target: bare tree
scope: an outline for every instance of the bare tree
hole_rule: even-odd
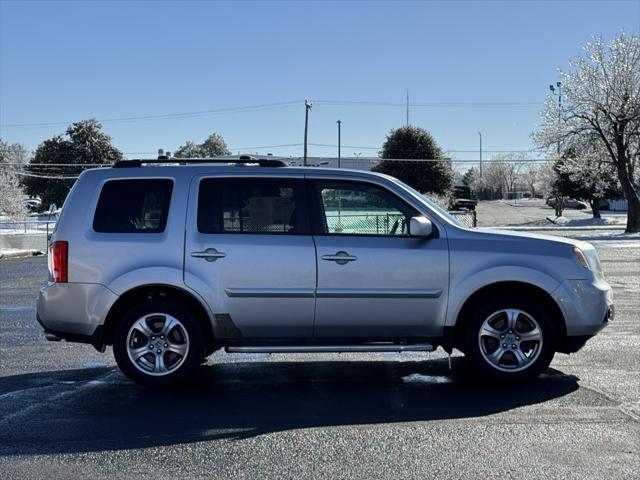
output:
[[[533,138],[539,146],[552,150],[558,149],[566,150],[595,140],[601,144],[607,155],[606,159],[614,168],[628,204],[627,232],[640,232],[640,197],[638,189],[637,165],[639,161],[640,111],[640,43],[638,37],[622,34],[606,45],[599,36],[585,46],[585,56],[571,62],[572,71],[562,73],[564,102],[561,108],[549,98],[542,116],[541,130],[533,134]],[[592,156],[586,156],[583,161],[588,163],[594,160]]]
[[[530,164],[521,175],[522,180],[526,185],[532,196],[534,198],[539,194],[537,186],[538,184],[538,176],[541,169],[538,165]]]
[[[487,189],[497,196],[503,197],[507,192],[513,192],[521,170],[525,162],[525,156],[521,153],[503,153],[493,155],[486,164],[482,177],[477,179],[477,185],[474,185],[474,190]]]

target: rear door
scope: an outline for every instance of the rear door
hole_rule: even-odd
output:
[[[316,270],[314,243],[310,233],[299,178],[220,177],[210,178],[203,176],[193,180],[186,232],[185,271],[185,282],[205,298],[215,315],[220,337],[239,339],[311,338],[313,334]]]
[[[428,337],[441,335],[446,308],[448,283],[448,248],[446,239],[436,235],[429,239],[410,237],[407,232],[410,218],[421,214],[394,193],[379,185],[360,181],[315,180],[310,182],[309,204],[313,206],[313,227],[317,252],[318,272],[316,303],[315,336],[325,338],[383,338]]]

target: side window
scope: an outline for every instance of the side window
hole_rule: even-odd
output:
[[[173,181],[166,179],[138,179],[134,180],[111,180],[106,182],[103,187],[99,198],[93,222],[93,228],[96,232],[109,233],[159,233],[165,230],[173,185]]]
[[[324,234],[355,235],[407,236],[409,221],[411,217],[417,214],[412,208],[394,194],[384,189],[371,184],[352,182],[317,182],[316,187],[316,197],[319,201],[321,209],[321,221]]]
[[[295,181],[284,179],[205,179],[200,182],[198,205],[198,230],[203,233],[250,233],[289,234],[304,233],[304,229],[299,224],[299,213]]]

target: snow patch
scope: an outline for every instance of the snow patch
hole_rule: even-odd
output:
[[[436,383],[440,384],[445,383],[449,383],[452,381],[449,377],[441,375],[430,375],[414,374],[402,377],[402,381],[406,383]]]

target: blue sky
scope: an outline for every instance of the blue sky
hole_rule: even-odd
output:
[[[302,144],[305,97],[315,102],[310,117],[309,142],[313,144],[337,144],[337,119],[342,120],[343,155],[375,155],[388,131],[405,123],[404,99],[408,88],[411,103],[432,104],[411,107],[410,122],[430,131],[442,147],[459,159],[477,159],[478,131],[482,132],[484,150],[524,150],[533,148],[528,134],[534,129],[550,83],[556,82],[558,68],[566,68],[594,33],[609,39],[622,31],[638,35],[640,28],[640,1],[477,1],[355,2],[57,1],[0,1],[0,122],[2,139],[35,149],[42,140],[64,131],[65,123],[93,117],[104,120],[270,104],[263,109],[130,121],[104,121],[104,130],[113,137],[114,144],[130,157],[150,156],[159,148],[173,150],[187,139],[200,141],[213,131],[222,134],[234,151],[248,147]],[[302,145],[249,149],[250,152],[301,155]],[[310,145],[311,156],[335,156],[337,148]],[[389,103],[393,105],[331,104],[326,101]],[[61,123],[57,125],[18,127],[14,124]],[[509,101],[510,106],[483,105]]]

